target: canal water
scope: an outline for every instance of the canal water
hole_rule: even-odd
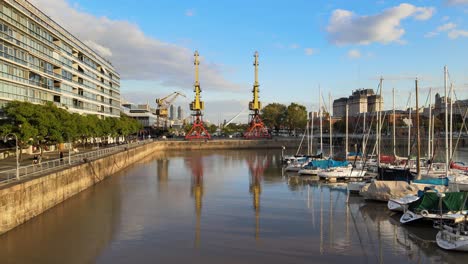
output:
[[[442,251],[435,243],[436,232],[430,225],[416,226],[402,226],[398,223],[399,215],[389,212],[384,203],[367,202],[358,197],[351,196],[347,204],[346,186],[338,184],[307,183],[298,177],[289,177],[282,173],[279,151],[251,151],[169,152],[152,156],[57,206],[0,237],[0,263],[231,263],[462,263],[466,263],[467,254]]]

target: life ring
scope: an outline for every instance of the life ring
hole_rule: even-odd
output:
[[[429,214],[430,213],[426,210],[422,210],[420,214],[424,217],[427,217]]]

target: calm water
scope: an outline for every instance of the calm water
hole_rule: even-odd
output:
[[[84,192],[0,237],[0,263],[245,263],[362,263],[398,263],[466,263],[468,254],[448,252],[439,249],[434,242],[436,232],[430,226],[414,227],[403,227],[398,224],[398,215],[392,215],[383,203],[370,203],[353,196],[347,206],[345,187],[339,185],[307,184],[297,177],[285,177],[279,163],[280,151],[225,151],[218,152],[167,153],[162,156],[153,156]]]

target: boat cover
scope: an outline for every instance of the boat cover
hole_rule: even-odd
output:
[[[449,181],[448,178],[431,178],[427,179],[413,180],[414,183],[426,184],[435,185],[441,185],[448,186]]]
[[[349,162],[345,161],[336,161],[332,159],[327,159],[329,160],[314,160],[310,162],[306,165],[310,167],[316,167],[321,169],[325,169],[335,167],[343,167],[348,166]]]
[[[468,196],[468,192],[446,192],[442,200],[442,213],[455,212],[468,209],[467,201],[466,197]],[[426,192],[420,199],[414,202],[409,205],[408,209],[415,213],[419,213],[424,210],[428,211],[429,213],[438,214],[440,213],[439,200],[437,193],[433,192]]]
[[[381,201],[387,201],[391,199],[397,199],[403,197],[407,195],[417,195],[419,190],[424,190],[429,186],[426,184],[419,184],[415,183],[409,184],[404,181],[383,181],[375,180],[375,181],[364,186],[360,191],[360,195],[367,199]],[[439,185],[437,186],[431,186],[431,189],[438,192],[445,192],[447,188],[444,186]]]
[[[467,167],[464,163],[458,162],[452,162],[450,165],[451,168],[454,169],[465,171],[468,171],[468,165]]]

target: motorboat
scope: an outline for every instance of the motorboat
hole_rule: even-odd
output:
[[[443,228],[437,233],[436,238],[437,245],[443,249],[448,250],[459,251],[463,251],[468,252],[468,229],[466,225],[466,221],[465,219],[465,223],[456,225],[455,228],[447,225],[443,225]],[[466,214],[465,217],[466,218]]]
[[[388,201],[387,206],[389,210],[393,211],[402,212],[406,211],[407,208],[409,204],[416,201],[420,199],[420,197],[416,195],[410,195],[412,194],[399,198],[392,198]]]
[[[413,202],[408,203],[403,215],[400,217],[400,223],[405,224],[419,220],[438,220],[455,224],[459,223],[465,220],[468,208],[467,203],[468,193],[464,192],[448,192],[444,193],[432,192],[424,192],[419,198]]]

